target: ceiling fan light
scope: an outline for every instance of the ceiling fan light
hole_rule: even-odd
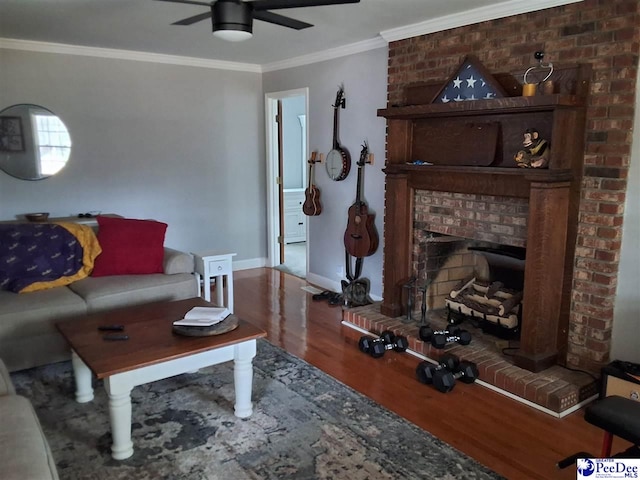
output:
[[[224,40],[235,42],[247,40],[252,37],[252,24],[253,20],[252,13],[252,5],[238,0],[218,0],[212,7],[212,17],[213,35]]]
[[[242,41],[247,40],[252,37],[252,34],[253,33],[241,30],[235,30],[225,29],[223,30],[217,30],[213,32],[214,37],[216,37],[226,41],[234,42],[238,42]]]

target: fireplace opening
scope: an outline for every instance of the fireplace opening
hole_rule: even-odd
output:
[[[505,339],[518,339],[520,332],[526,248],[469,239],[426,231],[415,235],[413,266],[414,274],[405,287],[409,321],[415,317],[422,324],[429,323],[429,313],[439,316],[446,314],[448,322],[458,324],[467,321],[484,332]]]

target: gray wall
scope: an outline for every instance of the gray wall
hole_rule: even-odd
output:
[[[388,49],[383,48],[304,66],[263,74],[263,91],[269,93],[309,87],[309,110],[307,121],[309,132],[309,152],[316,150],[326,155],[332,149],[333,105],[340,84],[344,85],[346,100],[346,108],[339,111],[340,124],[339,135],[340,143],[351,153],[352,165],[351,173],[344,181],[334,182],[327,176],[324,164],[316,166],[315,182],[321,192],[322,215],[308,218],[309,279],[323,286],[335,288],[344,277],[345,257],[343,237],[347,222],[348,207],[354,202],[356,193],[357,163],[362,143],[367,139],[371,151],[375,156],[375,165],[366,165],[364,172],[364,195],[370,210],[376,213],[375,225],[380,236],[380,245],[376,253],[364,260],[363,277],[370,279],[372,296],[382,297],[382,273],[384,185],[384,176],[382,169],[384,165],[386,120],[376,116],[376,110],[386,106],[387,66]]]
[[[58,175],[41,181],[18,180],[0,171],[0,220],[12,219],[25,212],[49,211],[52,216],[65,216],[93,210],[116,213],[133,218],[153,218],[168,223],[166,245],[190,251],[217,248],[239,253],[235,260],[251,259],[257,264],[266,257],[266,206],[263,97],[260,74],[122,60],[0,49],[0,109],[19,103],[39,104],[55,112],[69,128],[73,144],[70,161]]]
[[[636,90],[635,126],[633,139],[632,154],[627,187],[620,266],[616,296],[611,354],[612,359],[618,359],[640,363],[640,288],[638,283],[640,279],[640,96]],[[640,88],[640,68],[636,85]]]

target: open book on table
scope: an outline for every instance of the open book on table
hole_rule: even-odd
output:
[[[230,315],[230,311],[224,307],[194,307],[186,313],[183,319],[173,322],[173,325],[180,326],[194,326],[205,327],[214,325],[222,321]]]

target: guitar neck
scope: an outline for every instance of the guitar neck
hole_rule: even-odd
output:
[[[359,165],[358,168],[357,186],[356,189],[356,203],[359,207],[362,203],[361,188],[363,172],[363,165]]]
[[[339,105],[334,107],[334,111],[333,130],[333,149],[337,150],[339,147],[338,139],[337,135],[338,129],[338,113]]]

